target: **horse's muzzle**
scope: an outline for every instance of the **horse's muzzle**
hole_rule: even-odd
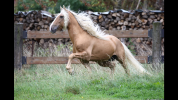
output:
[[[52,26],[51,29],[51,31],[53,34],[57,31],[58,27],[59,26]]]
[[[53,33],[57,32],[55,30],[51,30],[51,33],[55,34]]]

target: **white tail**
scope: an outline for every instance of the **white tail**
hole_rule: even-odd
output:
[[[137,70],[141,73],[145,73],[151,75],[148,71],[145,70],[142,66],[135,58],[130,51],[126,46],[125,44],[121,42],[124,48],[125,52],[126,60],[125,59],[126,63],[132,64],[131,65],[137,69],[135,70]]]

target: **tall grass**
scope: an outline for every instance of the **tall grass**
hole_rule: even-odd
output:
[[[72,67],[75,71],[74,75],[70,76],[65,68],[67,64],[49,64],[29,65],[24,65],[21,70],[14,70],[14,100],[25,100],[29,99],[40,100],[79,100],[83,99],[88,100],[97,100],[128,99],[164,99],[164,65],[160,64],[158,69],[154,70],[151,69],[151,65],[145,63],[143,67],[153,74],[153,76],[140,75],[133,69],[129,67],[131,76],[127,75],[121,65],[117,63],[115,72],[113,76],[110,75],[110,69],[107,67],[102,67],[97,64],[91,64],[92,74],[88,73],[87,69],[83,65],[79,64],[72,64]]]
[[[91,64],[92,70],[92,74],[89,74],[87,70],[83,65],[77,64],[72,65],[75,71],[75,75],[69,75],[65,68],[66,64],[61,65],[55,64],[50,65],[47,64],[43,65],[34,65],[29,68],[23,67],[22,70],[14,70],[14,100],[27,99],[58,99],[62,100],[66,99],[66,100],[70,99],[74,100],[82,99],[84,98],[89,100],[94,99],[100,99],[104,98],[113,99],[117,98],[124,99],[164,99],[164,71],[163,67],[159,72],[152,72],[154,76],[148,76],[144,75],[140,76],[135,74],[130,75],[132,76],[127,76],[121,66],[117,65],[115,73],[113,77],[110,76],[110,69],[106,67],[101,67],[95,64]]]

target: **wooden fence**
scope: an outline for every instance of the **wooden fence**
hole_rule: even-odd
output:
[[[14,68],[22,69],[21,68],[23,64],[66,64],[68,60],[68,57],[26,57],[22,56],[23,50],[23,42],[22,40],[26,38],[69,38],[69,35],[67,31],[63,31],[63,32],[58,31],[54,34],[48,31],[27,31],[29,32],[23,31],[23,24],[21,23],[17,23],[19,24],[14,24]],[[153,34],[153,52],[157,52],[150,56],[135,56],[136,59],[141,63],[151,63],[152,61],[152,59],[156,59],[158,58],[162,60],[162,62],[164,61],[163,57],[160,56],[161,48],[161,37],[164,37],[164,30],[161,30],[161,27],[158,26],[162,24],[159,22],[157,22],[153,23],[153,30],[109,30],[105,32],[108,34],[110,34],[115,36],[119,38],[128,38],[132,37],[136,38],[145,37],[152,37]],[[74,64],[80,64],[80,61],[77,59],[73,59],[72,62]],[[89,63],[93,63],[95,62],[91,62]],[[161,33],[158,35],[156,34]],[[157,62],[156,60],[155,63]]]

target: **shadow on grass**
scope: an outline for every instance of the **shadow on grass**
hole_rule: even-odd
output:
[[[69,86],[65,88],[65,93],[71,93],[76,94],[80,94],[80,90],[79,87],[75,86],[76,87]]]

